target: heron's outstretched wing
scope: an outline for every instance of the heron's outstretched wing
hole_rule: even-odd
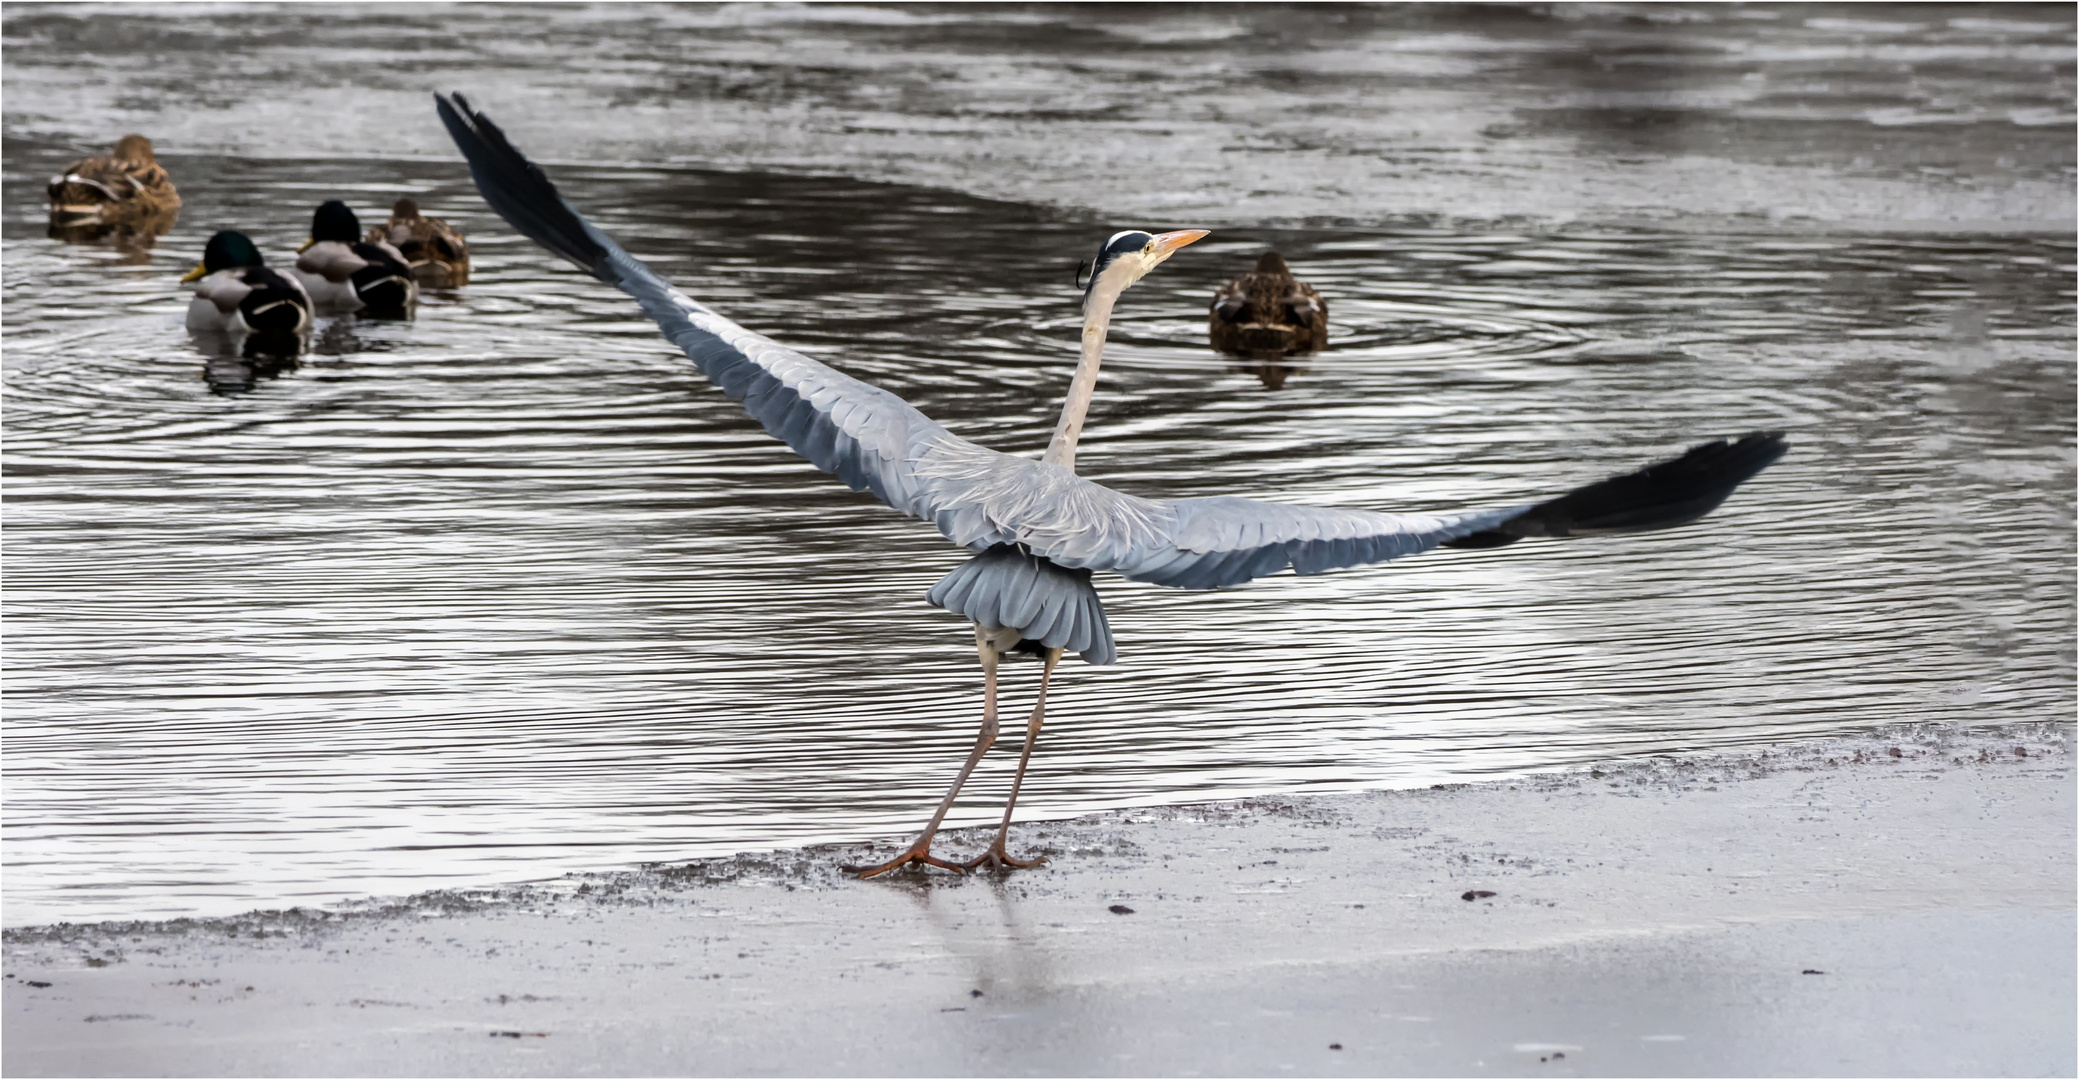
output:
[[[457,96],[437,98],[439,113],[466,158],[485,201],[519,231],[598,278],[627,292],[715,384],[790,447],[855,490],[870,490],[889,506],[936,525],[950,540],[974,550],[1015,543],[1066,567],[1116,572],[1134,579],[1187,588],[1215,588],[1294,567],[1304,574],[1387,559],[1464,539],[1486,547],[1525,535],[1573,536],[1574,522],[1630,514],[1614,531],[1662,527],[1698,517],[1782,451],[1773,435],[1775,448],[1759,465],[1729,481],[1702,509],[1673,521],[1657,503],[1666,493],[1623,486],[1620,510],[1595,502],[1588,516],[1571,503],[1617,480],[1538,506],[1456,515],[1396,515],[1259,502],[1235,497],[1152,501],[1116,492],[1057,465],[1003,454],[959,438],[892,393],[850,377],[732,322],[673,288],[567,204],[542,172],[513,147],[498,127]]]
[[[436,96],[439,114],[468,160],[474,180],[487,203],[519,231],[603,281],[624,290],[728,397],[739,401],[772,434],[822,470],[835,475],[854,490],[870,490],[888,506],[936,524],[952,541],[978,550],[1015,540],[979,504],[960,498],[963,479],[1039,463],[1013,458],[958,438],[894,394],[844,374],[732,322],[678,291],[570,207],[543,173],[512,146],[501,130],[459,96]],[[1057,465],[1043,468],[1072,477]]]
[[[1186,588],[1217,588],[1292,567],[1301,575],[1390,559],[1440,546],[1480,548],[1501,546],[1525,537],[1572,537],[1658,530],[1693,522],[1717,507],[1740,484],[1782,456],[1788,445],[1779,433],[1754,433],[1735,440],[1704,443],[1676,458],[1594,484],[1541,503],[1502,510],[1446,515],[1393,515],[1288,505],[1225,497],[1167,501],[1177,523],[1167,543],[1153,544],[1135,553],[1137,557],[1105,567],[1130,578]]]

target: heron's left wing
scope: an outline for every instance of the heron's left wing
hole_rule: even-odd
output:
[[[1219,588],[1290,568],[1303,574],[1387,560],[1441,546],[1474,548],[1497,547],[1528,537],[1566,538],[1659,530],[1694,522],[1720,505],[1741,484],[1781,457],[1788,445],[1780,433],[1756,433],[1697,445],[1680,456],[1534,504],[1494,510],[1449,514],[1395,514],[1283,504],[1231,497],[1143,501],[1142,515],[1167,521],[1118,557],[1093,561],[1069,543],[1055,543],[1061,555],[1037,545],[1034,549],[1065,565],[1109,570],[1133,579],[1184,588]]]
[[[1229,496],[1168,500],[1130,496],[1042,462],[1002,455],[945,455],[921,464],[916,473],[946,512],[974,522],[1000,543],[1016,543],[1065,567],[1103,571],[1171,587],[1206,589],[1232,585],[1290,568],[1302,574],[1379,562],[1440,547],[1497,547],[1528,537],[1560,538],[1657,530],[1687,524],[1714,510],[1737,486],[1780,457],[1788,447],[1780,433],[1760,433],[1702,444],[1674,458],[1534,504],[1458,513],[1386,513],[1270,502]]]
[[[1177,588],[1208,589],[1230,586],[1290,568],[1301,575],[1385,561],[1428,550],[1502,524],[1523,511],[1522,507],[1458,514],[1396,514],[1268,502],[1237,497],[1225,496],[1161,502],[1174,514],[1175,528],[1162,542],[1147,545],[1128,559],[1103,568],[1129,578]]]

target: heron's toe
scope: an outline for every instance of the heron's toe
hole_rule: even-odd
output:
[[[1046,863],[1045,856],[1036,856],[1030,859],[1020,859],[1010,856],[1001,845],[996,845],[977,857],[962,864],[967,869],[977,869],[985,867],[996,869],[1028,869],[1038,867]]]
[[[840,867],[841,871],[851,874],[861,880],[880,876],[911,865],[939,867],[957,874],[965,872],[965,866],[932,856],[927,848],[914,847],[895,858],[881,864],[869,865],[845,865]]]

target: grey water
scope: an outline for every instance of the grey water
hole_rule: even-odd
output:
[[[436,124],[427,90],[468,89],[600,224],[690,293],[739,321],[901,395],[963,436],[1015,453],[1042,449],[1076,356],[1075,263],[1116,227],[1217,225],[1123,301],[1078,470],[1127,491],[1423,510],[1511,504],[1631,468],[1707,438],[1781,428],[1794,449],[1702,524],[1653,535],[1429,554],[1382,566],[1195,594],[1100,578],[1123,662],[1064,666],[1020,806],[1023,819],[1251,794],[1461,782],[1626,755],[1753,747],[1904,722],[1987,724],[2069,718],[2074,696],[2074,274],[2070,8],[1585,10],[1354,9],[1362,25],[1329,27],[1314,8],[1272,28],[1235,9],[859,8],[8,8],[4,21],[5,923],[144,918],[308,904],[914,830],[972,742],[981,686],[969,629],[921,598],[963,556],[933,532],[814,472],[710,387],[626,301],[513,234],[482,205]],[[476,277],[400,322],[328,317],[293,365],[256,369],[182,329],[179,278],[213,229],[236,225],[285,262],[328,196],[376,220],[400,193],[469,233]],[[147,248],[66,244],[44,236],[42,181],[128,129],[152,134],[187,203],[177,228]],[[1270,368],[1206,348],[1207,300],[1272,246],[1329,300],[1331,348]],[[993,821],[1016,757],[987,761],[954,821]],[[1135,189],[1133,162],[1207,155],[1189,192],[1168,173]],[[1382,118],[1390,96],[1428,101],[1433,123],[1412,135]],[[1008,668],[1010,715],[1029,707],[1036,666]],[[1128,93],[1175,69],[1196,73],[1151,105]],[[1753,177],[1779,177],[1790,216],[1765,213]],[[1353,130],[1389,143],[1349,170]],[[1255,122],[1271,102],[1302,121],[1282,133]]]

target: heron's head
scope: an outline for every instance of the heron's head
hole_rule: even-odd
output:
[[[1137,230],[1117,232],[1103,243],[1089,270],[1089,280],[1085,287],[1086,299],[1101,290],[1114,295],[1135,283],[1179,249],[1208,235],[1208,230],[1191,229],[1155,234]]]
[[[231,268],[264,266],[264,259],[253,241],[243,233],[227,230],[214,234],[207,243],[202,261],[181,278],[182,282],[194,282],[212,273]]]

